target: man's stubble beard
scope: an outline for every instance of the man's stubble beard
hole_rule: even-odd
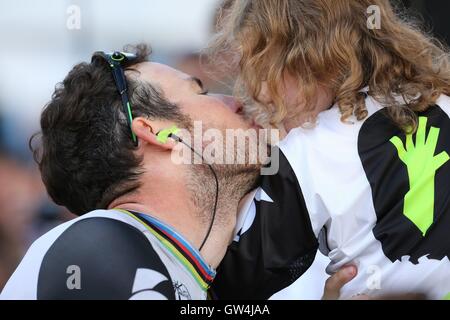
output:
[[[224,226],[236,218],[239,201],[248,193],[256,188],[260,172],[261,165],[231,165],[222,164],[218,165],[211,165],[217,176],[219,185],[217,209],[214,224]],[[197,165],[192,165],[187,180],[187,187],[191,195],[191,198],[197,210],[197,214],[202,224],[207,225],[211,222],[214,206],[216,194],[216,184],[213,173],[207,164],[201,164]]]
[[[260,175],[262,164],[258,163],[254,164],[250,163],[250,147],[248,147],[252,141],[247,141],[243,148],[238,148],[238,143],[234,143],[234,159],[236,162],[244,156],[245,163],[223,164],[216,164],[212,163],[210,168],[206,160],[200,164],[195,164],[194,160],[198,155],[192,154],[192,163],[189,167],[186,179],[186,185],[191,196],[191,200],[197,210],[196,214],[202,224],[208,227],[211,222],[214,208],[216,193],[216,182],[211,167],[217,176],[219,187],[218,194],[217,209],[214,224],[216,226],[226,226],[236,219],[239,202],[246,194],[256,188]],[[193,121],[189,116],[185,116],[184,120],[179,122],[180,127],[189,131],[192,137],[194,136]],[[220,123],[212,123],[203,125],[203,133],[210,128],[220,128]],[[226,135],[226,128],[221,128],[222,133],[224,138]],[[206,146],[204,143],[201,150],[195,150],[204,153]],[[226,154],[226,144],[223,145],[223,154]]]

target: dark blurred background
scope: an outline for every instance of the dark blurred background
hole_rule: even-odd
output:
[[[92,52],[99,50],[111,51],[121,49],[123,45],[144,42],[152,44],[154,52],[152,60],[172,65],[203,80],[212,91],[228,92],[229,88],[220,81],[212,80],[199,62],[199,51],[206,45],[214,30],[216,11],[222,0],[135,0],[131,1],[107,0],[38,0],[0,0],[0,76],[0,291],[29,246],[38,237],[53,227],[74,217],[66,210],[53,204],[48,198],[28,147],[28,138],[39,129],[39,114],[50,97],[57,82],[61,81],[74,64],[82,60],[89,61]],[[402,4],[410,14],[423,23],[425,30],[432,32],[443,41],[450,43],[450,0],[403,0]],[[293,286],[291,291],[287,290],[283,298],[300,297]],[[80,17],[79,25],[72,18]]]
[[[450,12],[450,1],[446,0],[402,0],[402,4],[408,9],[409,13],[423,22],[426,30],[430,30],[440,39],[450,45],[450,20],[449,16]]]

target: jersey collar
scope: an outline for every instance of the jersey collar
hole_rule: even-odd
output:
[[[168,225],[156,218],[148,215],[132,211],[119,210],[127,214],[142,224],[180,261],[182,265],[184,265],[200,286],[200,287],[206,291],[210,286],[216,274],[215,270],[206,263],[198,250],[191,245],[185,238]]]

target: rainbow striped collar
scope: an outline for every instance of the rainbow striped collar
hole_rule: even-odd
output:
[[[201,256],[199,251],[195,248],[181,235],[168,225],[157,219],[146,214],[125,210],[118,210],[133,218],[145,226],[168,250],[170,252],[183,264],[203,290],[207,291],[212,283],[216,274],[215,270],[208,265]]]

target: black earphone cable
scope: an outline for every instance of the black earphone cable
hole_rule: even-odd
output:
[[[219,184],[217,175],[214,169],[211,164],[205,162],[203,155],[198,152],[191,146],[185,142],[179,137],[172,133],[168,136],[177,141],[182,143],[186,146],[202,159],[203,163],[204,161],[208,166],[214,177],[216,186],[215,199],[214,203],[213,210],[212,218],[205,237],[202,243],[199,248],[199,251],[201,251],[210,235],[215,220],[218,202],[219,188]]]

